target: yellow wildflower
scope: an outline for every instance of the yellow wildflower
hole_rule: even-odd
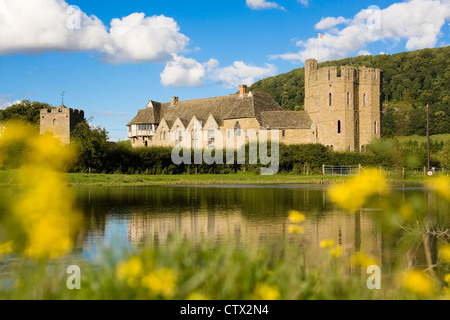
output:
[[[388,185],[383,175],[380,174],[378,170],[372,169],[368,169],[361,174],[350,179],[350,181],[342,185],[336,185],[330,188],[328,192],[332,201],[340,207],[353,212],[361,208],[370,196],[375,194],[384,192],[388,190]]]
[[[328,240],[322,240],[320,243],[320,247],[323,248],[330,248],[334,246],[335,244],[334,240],[330,239],[326,239]]]
[[[450,262],[450,244],[441,244],[439,248],[439,255],[441,260],[448,263]]]
[[[0,256],[3,255],[8,254],[13,252],[13,242],[11,241],[9,242],[5,242],[7,243],[0,244]]]
[[[302,226],[294,225],[289,225],[288,228],[288,233],[293,234],[303,234],[304,232],[304,228]]]
[[[342,247],[338,245],[334,248],[330,250],[330,253],[332,257],[337,259],[338,258],[342,256]]]
[[[280,293],[277,287],[264,284],[258,284],[255,289],[252,300],[279,300],[280,298]]]
[[[450,285],[450,272],[448,275],[447,273],[444,277],[444,281],[448,284]]]
[[[356,253],[352,256],[351,261],[352,263],[355,267],[360,266],[365,267],[363,268],[368,268],[368,267],[373,265],[377,265],[377,263],[374,258],[362,253]]]
[[[170,298],[175,295],[176,284],[177,278],[173,271],[167,268],[157,270],[153,271],[143,278],[141,283],[143,287],[149,289],[150,293],[156,296],[160,296],[164,298]]]
[[[434,283],[424,272],[417,270],[412,270],[404,273],[403,278],[403,287],[408,291],[418,296],[423,297],[427,297],[433,295],[435,292],[435,287]]]
[[[139,284],[139,280],[142,275],[144,270],[142,260],[138,257],[131,257],[128,262],[123,262],[119,263],[116,271],[116,275],[119,280],[125,280],[130,287],[137,287]]]
[[[302,223],[306,218],[306,216],[302,213],[298,211],[292,210],[289,213],[289,222],[294,223]]]
[[[450,200],[450,178],[447,176],[443,175],[435,177],[429,178],[428,183],[427,181],[427,186],[440,195],[448,200]]]
[[[211,300],[208,297],[202,294],[197,292],[193,292],[188,296],[186,300],[198,301],[207,300]]]
[[[19,183],[23,188],[23,192],[19,193],[19,197],[12,202],[12,212],[11,221],[14,225],[13,231],[17,234],[11,234],[11,238],[19,238],[24,242],[17,245],[24,248],[24,254],[34,258],[58,258],[68,253],[73,246],[72,236],[78,227],[81,215],[74,208],[75,198],[65,181],[57,171],[66,168],[75,156],[70,146],[62,146],[60,142],[49,135],[39,135],[36,129],[28,124],[20,123],[8,123],[2,131],[0,139],[0,153],[12,146],[20,144],[24,148],[23,159],[18,163],[23,163],[18,175]],[[5,152],[2,160],[6,160],[9,152]]]

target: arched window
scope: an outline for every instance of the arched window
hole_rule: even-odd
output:
[[[342,133],[341,132],[341,121],[339,120],[337,125],[338,127],[338,134]]]
[[[349,107],[350,103],[350,92],[347,92],[347,104]]]
[[[56,121],[58,120],[54,119],[53,120],[53,125],[56,125]]]
[[[365,107],[367,104],[367,95],[365,94],[363,94],[363,106]]]
[[[332,93],[329,93],[329,106],[333,105],[332,104]]]
[[[378,125],[377,121],[375,121],[374,126],[374,134],[377,134],[378,132],[378,127],[377,129]]]

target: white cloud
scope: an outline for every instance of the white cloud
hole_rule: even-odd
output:
[[[160,62],[170,60],[173,53],[181,52],[185,49],[189,42],[189,38],[179,32],[179,28],[175,20],[169,17],[161,16],[145,17],[145,13],[134,13],[122,19],[113,19],[111,22],[110,35],[113,51],[108,57],[114,61],[123,62],[123,61],[140,62],[148,61],[155,62]]]
[[[220,68],[218,60],[211,59],[207,62],[202,64],[191,58],[186,58],[183,56],[174,55],[173,60],[167,63],[166,67],[161,74],[161,83],[165,86],[183,87],[196,86],[202,86],[208,80],[218,83],[227,88],[236,88],[240,84],[252,85],[256,81],[262,78],[275,75],[277,71],[276,67],[268,63],[264,67],[260,67],[249,65],[241,61],[235,61],[231,66]]]
[[[75,6],[71,6],[64,0],[0,0],[0,55],[14,54],[18,53],[35,54],[52,51],[61,52],[70,52],[93,51],[99,53],[105,61],[113,63],[144,62],[159,62],[166,61],[172,58],[172,54],[183,52],[189,42],[189,38],[179,32],[179,27],[174,19],[162,15],[158,16],[147,17],[142,13],[134,13],[121,19],[112,19],[109,30],[96,16],[89,16]]]
[[[7,108],[15,104],[21,103],[21,100],[18,100],[11,102],[12,96],[10,95],[0,95],[0,110],[3,109]]]
[[[358,52],[358,56],[371,55],[373,55],[367,50],[361,50]]]
[[[242,61],[235,61],[232,65],[227,67],[214,69],[211,73],[210,78],[216,81],[225,87],[230,88],[236,87],[240,84],[246,84],[250,86],[256,81],[262,78],[275,75],[278,69],[273,65],[269,64],[265,64],[265,67],[261,67],[253,66],[247,64]]]
[[[318,30],[327,30],[332,28],[338,25],[343,24],[347,24],[351,22],[351,20],[349,19],[345,19],[345,18],[341,16],[337,18],[333,17],[330,17],[322,18],[322,20],[318,23],[315,25],[315,29]]]
[[[302,4],[302,5],[306,7],[309,6],[309,0],[298,0],[298,2]]]
[[[174,55],[172,60],[167,63],[165,68],[161,75],[161,83],[165,86],[183,87],[190,86],[203,86],[206,74],[205,66],[195,60],[191,58],[186,58],[183,56]]]
[[[303,62],[310,58],[316,58],[319,47],[319,59],[323,61],[343,58],[362,50],[370,43],[389,40],[396,42],[406,39],[405,49],[414,50],[435,46],[438,40],[442,35],[441,30],[450,16],[450,0],[412,0],[407,2],[396,3],[382,10],[378,10],[374,7],[360,11],[354,18],[348,21],[349,25],[339,30],[335,30],[325,33],[323,40],[314,37],[300,43],[302,49],[298,52],[274,55],[270,57],[274,59],[281,59],[296,62]],[[328,27],[332,25],[333,19],[329,19]],[[321,22],[326,26],[323,18]],[[340,18],[334,18],[336,22]]]
[[[254,10],[269,9],[278,9],[285,10],[285,8],[277,4],[277,3],[264,0],[246,0],[246,3],[249,8]]]

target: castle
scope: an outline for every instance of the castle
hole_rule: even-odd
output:
[[[71,109],[61,104],[58,108],[50,110],[46,109],[42,109],[40,112],[40,134],[43,134],[47,132],[51,133],[64,144],[70,144],[71,135],[77,124],[84,121],[84,111],[81,110]]]
[[[320,143],[338,151],[364,151],[367,144],[375,137],[380,137],[381,129],[381,70],[363,67],[330,67],[318,69],[318,60],[310,59],[305,62],[305,102],[304,111],[285,111],[268,94],[260,92],[248,92],[247,86],[241,84],[239,94],[211,98],[181,101],[177,97],[173,97],[171,102],[162,103],[150,100],[145,109],[139,110],[137,115],[128,125],[128,135],[133,147],[165,146],[170,147],[177,145],[194,148],[214,147],[218,132],[224,142],[232,131],[235,137],[244,137],[246,142],[257,137],[260,130],[279,130],[279,142],[286,144]],[[202,133],[201,139],[194,134],[190,135],[191,139],[184,139],[180,132],[192,132],[199,127]],[[249,134],[256,131],[256,136]]]

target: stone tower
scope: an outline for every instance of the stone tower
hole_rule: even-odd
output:
[[[62,105],[55,109],[50,110],[46,109],[42,109],[40,112],[40,134],[43,134],[47,132],[50,132],[64,144],[69,144],[70,142],[71,134],[75,128],[77,124],[84,121],[84,111],[73,109],[68,108]]]
[[[363,67],[356,68],[347,66],[337,67],[330,67],[318,69],[318,62],[314,59],[310,59],[305,62],[305,108],[317,128],[316,133],[316,141],[338,151],[364,151],[366,146],[374,137],[380,137],[381,120],[381,70]]]

